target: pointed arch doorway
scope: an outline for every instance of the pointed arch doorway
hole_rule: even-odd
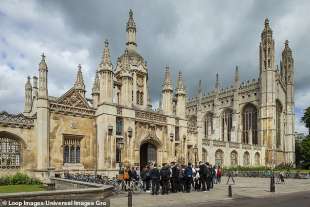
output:
[[[140,169],[141,169],[149,163],[152,162],[157,162],[157,148],[154,144],[147,142],[142,144],[141,143],[140,150]]]

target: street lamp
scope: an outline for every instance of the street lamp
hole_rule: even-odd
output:
[[[122,152],[122,151],[124,147],[124,141],[123,140],[119,140],[118,142],[119,154],[119,172],[121,172],[122,166],[122,154],[121,156]]]
[[[193,149],[194,150],[195,162],[195,166],[197,166],[197,160],[198,148],[196,143]]]

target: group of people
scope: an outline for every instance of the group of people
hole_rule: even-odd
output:
[[[220,166],[213,166],[207,162],[206,163],[200,162],[198,166],[194,166],[189,162],[187,166],[177,163],[173,162],[169,164],[165,163],[160,169],[156,163],[151,163],[146,166],[140,171],[136,168],[127,169],[128,175],[128,180],[140,178],[143,182],[143,187],[144,191],[151,191],[153,195],[158,195],[161,186],[161,194],[168,194],[169,192],[173,193],[180,192],[190,192],[191,190],[200,191],[208,191],[213,188],[214,184],[221,183],[222,170]],[[124,172],[124,179],[127,178]]]

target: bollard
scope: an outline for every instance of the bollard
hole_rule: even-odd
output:
[[[128,207],[132,207],[132,193],[131,189],[129,189],[128,194]]]
[[[270,185],[270,192],[275,192],[275,182],[274,175],[271,176]]]
[[[232,186],[230,184],[228,187],[228,196],[231,197],[232,197]]]

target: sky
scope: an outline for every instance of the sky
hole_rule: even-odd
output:
[[[101,59],[105,39],[109,40],[112,60],[115,66],[116,59],[124,52],[126,39],[126,23],[128,19],[128,11],[132,8],[137,28],[137,42],[139,52],[148,63],[150,89],[153,105],[157,106],[163,79],[165,66],[169,65],[175,82],[178,71],[182,71],[189,97],[195,96],[197,92],[198,80],[202,80],[203,89],[206,93],[214,88],[215,74],[219,73],[220,82],[222,87],[229,87],[233,82],[234,67],[238,65],[242,82],[258,77],[259,58],[258,47],[265,17],[269,17],[276,48],[276,63],[279,64],[284,42],[288,38],[295,62],[295,94],[296,132],[307,132],[300,120],[304,110],[310,104],[310,86],[309,82],[310,72],[310,63],[309,59],[310,49],[310,23],[309,19],[310,1],[306,0],[268,0],[204,1],[169,0],[145,1],[139,0],[129,1],[115,0],[111,1],[93,0],[88,1],[80,0],[47,0],[36,1],[0,0],[0,111],[7,111],[13,113],[19,113],[23,111],[25,82],[28,76],[38,76],[38,65],[43,51],[46,56],[47,62],[49,68],[48,75],[49,96],[60,96],[73,86],[77,70],[77,65],[81,64],[87,91],[89,97],[96,69]]]

